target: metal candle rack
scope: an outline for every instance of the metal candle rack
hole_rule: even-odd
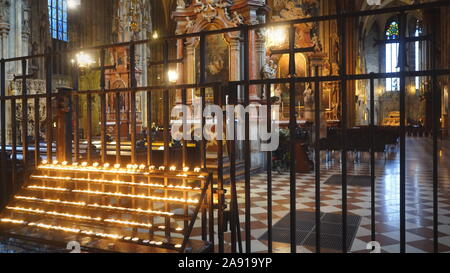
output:
[[[119,165],[76,163],[72,164],[44,161],[31,176],[0,214],[0,230],[3,235],[27,240],[27,234],[41,233],[39,237],[29,238],[35,241],[41,239],[47,242],[60,239],[48,239],[46,232],[53,234],[73,235],[82,241],[88,236],[88,242],[107,239],[111,241],[107,250],[114,249],[114,242],[138,245],[144,252],[151,248],[151,252],[159,252],[154,249],[162,249],[162,252],[171,251],[177,252],[210,251],[214,246],[207,242],[202,242],[201,250],[194,249],[189,239],[200,209],[213,210],[214,191],[211,174],[198,168],[191,171],[188,167],[177,171],[175,167],[159,166],[161,167],[132,164],[123,167]],[[202,234],[207,234],[207,222],[201,225]],[[214,223],[211,218],[209,224]]]

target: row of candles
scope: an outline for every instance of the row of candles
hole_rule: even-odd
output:
[[[64,212],[52,211],[48,211],[41,209],[30,208],[20,207],[17,206],[13,207],[8,206],[7,209],[14,211],[31,213],[38,214],[63,217],[71,219],[92,221],[113,223],[122,225],[139,227],[152,228],[153,226],[152,224],[126,220],[119,219],[109,218],[104,219],[100,217],[93,217],[85,215],[81,215]],[[157,228],[163,230],[167,227],[163,225],[158,225]],[[174,229],[177,231],[182,231],[183,229],[182,227],[178,227]]]
[[[112,192],[100,191],[86,190],[72,189],[60,187],[53,187],[38,185],[30,185],[26,189],[35,190],[56,191],[61,192],[65,192],[78,193],[96,195],[102,195],[119,197],[136,198],[141,199],[145,199],[157,201],[177,202],[193,204],[197,204],[199,201],[198,199],[173,197],[166,197],[154,196],[142,194],[128,194],[121,192]]]
[[[87,182],[102,183],[115,185],[136,186],[140,186],[165,189],[164,188],[172,189],[187,190],[199,190],[202,188],[196,187],[185,186],[179,185],[168,185],[166,186],[162,184],[150,183],[140,182],[138,183],[134,182],[130,182],[118,180],[93,179],[80,178],[66,177],[51,176],[43,175],[32,175],[31,178],[48,180],[65,181],[72,181]]]
[[[110,205],[102,205],[96,203],[92,204],[84,202],[79,202],[67,201],[58,199],[40,198],[32,196],[22,196],[18,195],[20,196],[15,196],[15,199],[19,200],[32,201],[40,202],[50,204],[54,204],[69,205],[81,207],[101,208],[111,210],[115,210],[123,212],[132,212],[156,215],[166,216],[170,217],[176,214],[169,212],[147,209],[135,208],[137,209],[116,206]]]
[[[150,174],[147,170],[151,172],[156,171],[165,171],[178,172],[182,171],[186,173],[178,175],[180,176],[188,176],[187,172],[191,171],[189,167],[185,167],[178,171],[176,166],[172,166],[168,167],[164,166],[157,167],[152,165],[147,167],[146,165],[130,164],[126,165],[126,167],[122,167],[121,164],[116,164],[112,165],[108,163],[101,165],[98,163],[94,163],[90,166],[86,161],[80,164],[76,162],[71,164],[65,161],[60,163],[56,160],[51,163],[45,160],[43,160],[41,165],[38,168],[42,169],[57,170],[88,171],[91,170],[95,171],[99,171],[111,173],[116,174],[131,174],[135,173]],[[201,168],[196,167],[193,170],[194,173],[201,173]],[[204,178],[204,175],[200,175],[199,178]]]
[[[86,230],[56,225],[45,224],[41,223],[31,222],[27,222],[23,220],[18,219],[6,218],[1,218],[0,222],[10,224],[16,224],[25,225],[42,229],[49,230],[61,231],[70,233],[81,234],[91,236],[95,236],[103,238],[113,239],[120,240],[137,242],[148,245],[152,245],[161,246],[167,242],[151,240],[143,239],[136,237],[127,236],[109,233],[97,232],[90,230]],[[173,246],[176,248],[181,248],[182,246],[181,244],[177,244]]]

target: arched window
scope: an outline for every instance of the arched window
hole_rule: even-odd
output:
[[[399,72],[398,60],[399,48],[399,43],[395,40],[398,40],[399,36],[399,27],[397,21],[393,21],[387,26],[386,33],[386,39],[388,40],[386,44],[386,73],[390,73]],[[400,79],[398,78],[387,78],[386,81],[386,91],[399,91],[399,87]]]
[[[68,42],[67,14],[67,0],[48,0],[48,4],[49,20],[51,36],[54,39],[63,41]]]

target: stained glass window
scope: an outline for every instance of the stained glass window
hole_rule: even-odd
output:
[[[398,23],[395,21],[393,21],[389,26],[386,32],[387,39],[391,40],[394,39],[398,39],[399,35],[399,30]]]
[[[386,44],[386,73],[392,73],[399,72],[398,62],[399,46],[398,42],[388,42]],[[386,32],[386,39],[389,40],[395,40],[399,38],[399,27],[397,21],[392,21],[388,26]],[[399,91],[399,87],[400,79],[398,78],[386,78],[386,91]]]
[[[67,16],[67,0],[48,0],[48,4],[49,20],[51,36],[54,39],[68,42]]]
[[[421,49],[420,42],[418,41],[416,41],[414,45],[415,51],[415,70],[418,71],[421,69]],[[418,37],[422,34],[422,30],[421,25],[419,21],[417,21],[416,24],[415,36]],[[415,80],[416,90],[419,90],[421,84],[420,77],[416,77]]]

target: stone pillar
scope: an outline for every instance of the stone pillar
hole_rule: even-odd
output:
[[[28,0],[23,0],[22,3],[22,26],[21,30],[22,38],[22,55],[25,56],[29,55],[29,44],[31,32],[31,24],[30,26],[31,18],[31,8],[30,1]]]
[[[190,39],[186,44],[186,53],[185,64],[183,68],[184,70],[184,78],[186,83],[188,84],[192,84],[196,82],[195,76],[196,78],[195,50],[196,52],[195,45],[195,41],[194,39]],[[194,98],[194,90],[190,90],[190,92],[188,92],[187,97],[188,103],[192,102]]]
[[[259,31],[255,31],[255,50],[256,54],[255,58],[255,62],[256,78],[259,79],[261,78],[261,72],[263,65],[264,67],[266,57],[266,53],[265,38],[263,33]],[[259,97],[261,98],[265,97],[263,92],[264,88],[263,87],[259,87]]]
[[[241,73],[240,69],[241,65],[241,49],[240,51],[241,43],[239,39],[240,38],[231,38],[229,42],[230,44],[230,65],[229,63],[230,68],[229,77],[230,81],[237,81],[241,79]],[[240,93],[239,90],[238,93]],[[240,94],[237,95],[240,96]]]
[[[6,58],[8,57],[7,52],[8,47],[7,44],[8,37],[10,29],[10,8],[11,4],[9,0],[0,0],[0,35],[1,41],[0,48],[1,46],[0,54],[0,58]]]

